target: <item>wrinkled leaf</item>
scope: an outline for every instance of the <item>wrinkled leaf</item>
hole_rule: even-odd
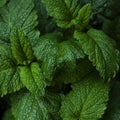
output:
[[[54,18],[56,21],[58,25],[59,26],[63,28],[67,28],[72,26],[71,22],[72,18],[74,18],[77,14],[77,13],[80,8],[78,2],[78,0],[42,0],[43,2],[44,4],[45,2],[46,8],[50,16],[54,17]]]
[[[40,37],[39,41],[34,48],[34,53],[36,57],[38,60],[43,62],[42,64],[42,68],[44,76],[49,80],[51,81],[53,77],[54,72],[55,70],[56,62],[57,48],[58,50],[57,46],[58,42],[61,37],[61,34],[59,33],[55,33],[51,34],[47,34],[43,36]]]
[[[74,36],[77,40],[78,39],[85,53],[89,56],[89,60],[94,64],[92,65],[97,67],[96,68],[100,73],[101,76],[105,79],[110,80],[110,79],[115,77],[117,70],[118,72],[119,66],[118,67],[119,59],[119,53],[117,49],[115,48],[111,38],[108,36],[103,32],[99,30],[91,29],[86,33],[88,34],[84,33],[81,33],[77,31],[75,31]]]
[[[45,89],[46,85],[45,80],[42,73],[41,68],[40,68],[38,63],[34,62],[29,66],[21,66],[20,69],[20,76],[21,80],[28,90],[35,95],[39,95],[43,96],[45,93]]]
[[[78,45],[80,44],[78,43],[73,40],[69,40],[61,42],[58,46],[57,59],[57,64],[58,68],[57,71],[58,69],[57,75],[55,79],[58,81],[64,81],[64,83],[69,83],[74,82],[79,79],[78,75],[79,73],[77,71],[76,66],[77,68],[76,64],[76,60],[80,59],[85,57],[85,56],[81,48],[82,47]]]
[[[13,60],[11,50],[9,45],[6,45],[0,44],[0,96],[3,96],[7,94],[8,93],[16,92],[16,91],[20,90],[23,86],[22,81],[21,83],[20,78],[19,76],[17,67],[15,66],[14,59]]]
[[[45,97],[34,97],[36,96],[29,94],[31,93],[21,93],[18,95],[14,96],[14,98],[12,98],[12,111],[15,118],[15,119],[22,120],[61,120],[61,119],[58,112],[60,108],[61,96],[59,94],[47,93]]]
[[[10,1],[7,6],[4,7],[0,10],[0,14],[2,19],[0,21],[0,26],[3,26],[1,27],[0,28],[0,38],[3,40],[8,42],[9,41],[10,33],[10,32],[13,27],[13,26],[17,26],[18,28],[22,28],[25,33],[27,34],[33,30],[37,25],[38,24],[37,19],[37,15],[35,11],[33,9],[34,5],[32,0],[10,0]]]
[[[80,32],[82,30],[88,25],[92,11],[91,10],[91,4],[89,3],[85,5],[80,9],[76,18],[72,20],[73,24],[77,25],[76,26],[76,30],[77,28]]]
[[[10,36],[11,45],[12,53],[17,62],[17,64],[25,65],[31,63],[34,58],[33,54],[32,47],[27,36],[25,36],[25,35],[21,29],[13,29]]]
[[[106,104],[108,100],[108,95],[109,89],[108,85],[104,84],[99,78],[93,76],[93,75],[88,77],[87,77],[83,79],[83,80],[78,83],[77,83],[72,86],[72,90],[65,98],[62,103],[61,111],[60,111],[62,119],[65,120],[97,120],[101,118],[103,114],[105,109],[106,109]]]
[[[58,47],[57,60],[57,64],[61,64],[63,61],[67,64],[69,64],[67,65],[74,68],[76,65],[76,59],[84,58],[84,54],[80,45],[78,44],[80,43],[78,43],[73,40],[69,41],[71,40],[67,41],[64,41],[60,43]]]

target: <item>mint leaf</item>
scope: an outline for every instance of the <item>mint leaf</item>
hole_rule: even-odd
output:
[[[105,79],[110,80],[110,79],[115,77],[117,70],[118,72],[119,66],[118,67],[119,59],[119,53],[118,51],[114,46],[111,38],[107,36],[104,32],[103,32],[99,30],[91,29],[86,33],[88,34],[77,32],[79,31],[75,31],[74,36],[77,40],[78,39],[84,51],[89,57],[89,59],[100,73],[101,76]]]
[[[42,61],[42,70],[44,75],[47,79],[47,80],[51,81],[53,77],[55,71],[56,63],[57,65],[56,61],[57,51],[58,47],[57,49],[58,40],[59,42],[62,35],[59,33],[53,33],[51,34],[47,34],[40,37],[39,41],[34,48],[34,53],[37,59],[37,60]]]
[[[73,69],[76,65],[76,59],[84,58],[84,54],[80,45],[78,44],[80,43],[78,43],[73,40],[66,40],[68,41],[64,41],[60,43],[58,47],[57,60],[57,64],[60,64],[64,61],[67,65],[68,63],[68,67],[69,65],[73,66]]]
[[[36,96],[29,94],[31,93],[20,93],[20,94],[13,97],[12,100],[12,111],[15,118],[15,119],[24,120],[54,120],[52,119],[57,120],[61,120],[61,119],[58,112],[60,107],[61,97],[59,94],[49,93],[47,93],[45,97],[34,97]]]
[[[80,59],[85,57],[85,56],[82,50],[81,46],[79,46],[79,44],[73,40],[68,40],[61,42],[58,46],[57,59],[58,73],[56,77],[56,80],[59,81],[63,81],[65,83],[69,83],[74,82],[79,79],[78,76],[77,70],[76,67],[77,67],[76,64],[76,60]]]
[[[90,17],[92,12],[91,5],[90,3],[89,3],[85,5],[79,10],[78,14],[75,19],[72,20],[73,24],[76,25],[76,29],[79,29],[77,30],[82,31],[89,23]]]
[[[18,70],[14,63],[14,60],[12,56],[11,50],[9,45],[6,45],[0,44],[0,96],[3,96],[7,94],[8,93],[16,92],[16,91],[20,90],[23,86],[23,85],[20,80],[19,73],[18,75]]]
[[[74,25],[78,28],[82,30],[83,28],[84,30],[84,26],[85,28],[87,24],[88,26],[90,16],[91,14],[91,4],[88,4],[84,6],[80,9],[79,0],[53,0],[49,1],[51,0],[42,0],[43,2],[44,4],[45,2],[46,8],[50,16],[54,17],[54,18],[56,21],[58,26],[62,28],[69,28]]]
[[[36,95],[44,95],[45,93],[45,89],[46,85],[45,80],[44,78],[41,70],[38,63],[37,62],[33,62],[30,66],[21,66],[20,69],[20,76],[21,80],[28,90],[32,93]]]
[[[72,18],[74,18],[77,14],[78,10],[80,9],[79,7],[78,0],[42,0],[43,2],[44,4],[45,2],[46,8],[50,16],[54,17],[54,18],[56,21],[58,26],[62,27],[63,28],[68,28],[72,26],[71,22]]]
[[[21,29],[13,29],[10,36],[11,45],[12,53],[17,62],[17,64],[25,65],[30,63],[34,58],[31,44],[30,43],[27,36],[25,36],[25,35]]]
[[[100,79],[92,75],[85,78],[81,81],[80,82],[75,84],[72,86],[72,90],[65,98],[62,103],[62,106],[60,111],[62,119],[65,120],[96,120],[101,118],[103,114],[105,109],[106,109],[106,104],[108,100],[108,98],[109,86],[102,82],[101,81]]]
[[[40,36],[39,41],[38,41],[33,49],[34,49],[34,53],[37,59],[37,60],[41,61],[39,60],[44,60],[47,56],[49,53],[51,49],[52,48],[56,46],[57,46],[57,45],[60,40],[62,36],[62,34],[60,33],[48,33],[50,34],[46,34],[42,36]]]
[[[52,47],[54,48],[50,48],[52,49],[50,50],[48,55],[45,57],[42,63],[42,67],[43,73],[46,79],[48,80],[48,84],[50,84],[54,76],[57,66],[57,61],[56,63],[57,56],[57,52],[58,48],[56,47]]]
[[[62,38],[60,37],[62,37],[60,33],[51,33],[53,34],[49,34],[42,36],[41,36],[39,41],[36,45],[34,49],[34,53],[38,60],[41,61],[42,61],[42,68],[44,75],[47,79],[47,80],[51,81],[53,79],[55,72],[55,70],[63,64],[64,65],[66,64],[67,67],[65,68],[71,69],[71,71],[72,73],[74,68],[75,70],[76,64],[76,59],[84,58],[84,54],[81,48],[81,47],[78,43],[73,40],[68,40],[61,42],[60,42]]]
[[[9,41],[10,32],[13,27],[16,26],[18,27],[16,28],[22,28],[23,31],[27,34],[33,30],[37,25],[38,24],[37,19],[37,15],[35,11],[33,10],[34,6],[33,1],[31,0],[25,0],[27,1],[21,0],[9,0],[11,1],[7,4],[8,5],[4,7],[0,10],[0,14],[2,19],[0,20],[0,24],[2,27],[2,28],[0,27],[0,36],[1,40],[8,41]]]

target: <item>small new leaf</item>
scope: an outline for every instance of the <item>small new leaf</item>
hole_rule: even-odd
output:
[[[94,64],[92,65],[97,67],[96,68],[100,73],[101,76],[105,79],[109,80],[115,77],[117,70],[118,72],[119,66],[119,54],[118,50],[114,47],[113,40],[103,32],[99,30],[91,29],[86,33],[88,34],[80,32],[76,31],[75,30],[74,37],[78,40],[79,40],[80,43],[85,53],[89,56],[89,60]]]
[[[100,81],[103,81],[99,79],[96,77],[90,76],[85,78],[81,81],[80,82],[75,84],[72,86],[72,90],[65,98],[62,103],[61,111],[60,111],[62,119],[65,120],[97,120],[101,118],[103,114],[105,109],[106,109],[106,104],[108,100],[109,86]]]
[[[91,5],[90,3],[89,3],[85,5],[80,9],[76,18],[72,20],[72,23],[75,25],[76,29],[79,29],[77,30],[82,31],[89,23],[90,17],[92,12]]]
[[[21,66],[20,69],[20,76],[21,80],[28,90],[35,95],[39,95],[42,96],[45,94],[45,89],[46,85],[45,80],[44,78],[41,70],[38,63],[35,62],[31,64],[29,68],[29,66]]]
[[[27,35],[26,37],[25,35],[21,29],[13,29],[10,36],[11,46],[13,57],[16,59],[17,63],[17,64],[24,65],[29,64],[34,58],[33,54],[32,47],[29,40],[28,39]]]

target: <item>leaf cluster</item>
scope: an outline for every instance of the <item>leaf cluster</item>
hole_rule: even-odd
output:
[[[5,112],[1,114],[1,120],[120,120],[120,103],[119,92],[120,88],[119,73],[120,60],[119,45],[119,24],[120,20],[118,15],[119,11],[114,15],[114,6],[118,1],[106,0],[1,0],[0,3],[0,98],[0,110]],[[110,33],[114,30],[115,36]]]

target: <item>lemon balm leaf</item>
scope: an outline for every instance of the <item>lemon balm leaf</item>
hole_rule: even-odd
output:
[[[104,84],[100,79],[96,77],[90,76],[83,79],[83,80],[78,83],[76,83],[72,86],[72,90],[65,98],[62,102],[61,111],[60,109],[61,116],[63,120],[85,120],[87,119],[92,120],[96,120],[101,118],[104,112],[107,107],[106,106],[108,100],[109,86]]]

